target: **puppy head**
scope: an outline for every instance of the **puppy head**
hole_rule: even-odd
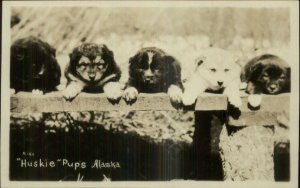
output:
[[[33,37],[28,37],[15,41],[11,47],[11,74],[16,75],[24,81],[31,81],[35,79],[41,79],[46,78],[52,69],[52,65],[53,66],[57,65],[57,62],[55,58],[55,49],[51,47],[48,43],[44,42],[37,38]],[[57,73],[52,73],[55,74]]]
[[[163,51],[156,48],[147,48],[140,50],[136,55],[129,60],[130,66],[129,71],[130,69],[130,76],[134,78],[137,82],[142,84],[145,86],[151,86],[160,85],[164,83],[164,76],[167,74],[168,70],[167,66],[169,61],[171,57],[170,56],[166,56],[164,52]]]
[[[70,57],[70,67],[72,74],[80,78],[86,82],[91,82],[89,83],[98,82],[106,75],[108,69],[115,64],[112,51],[109,50],[106,45],[100,45],[92,43],[83,43],[83,44],[75,48],[71,54],[69,55]]]
[[[240,77],[241,68],[237,61],[238,61],[238,58],[236,57],[231,53],[221,49],[216,48],[206,49],[202,54],[196,61],[196,74],[197,74],[205,80],[208,84],[209,89],[215,90],[219,90],[224,88],[228,86],[229,83],[233,80]]]
[[[283,92],[288,89],[290,82],[290,68],[286,62],[280,58],[272,55],[267,54],[262,56],[258,59],[256,63],[254,63],[252,67],[250,67],[251,74],[250,76],[250,80],[257,84],[261,87],[263,93],[270,94],[277,94],[281,92]]]

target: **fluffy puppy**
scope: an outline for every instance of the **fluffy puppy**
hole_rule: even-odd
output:
[[[256,57],[250,60],[245,66],[243,70],[243,73],[241,77],[243,81],[247,82],[246,92],[250,94],[248,98],[249,104],[253,107],[258,107],[261,102],[261,93],[268,94],[272,94],[272,95],[286,92],[290,92],[290,68],[288,64],[282,59],[274,55],[270,54],[265,54]]]
[[[13,43],[11,47],[10,64],[10,86],[12,90],[12,93],[20,91],[32,91],[33,93],[40,94],[47,92],[56,90],[56,86],[59,85],[61,74],[60,68],[55,57],[56,50],[47,43],[37,38],[33,37],[28,37],[26,38],[18,39]]]
[[[163,50],[153,47],[146,47],[148,48],[143,48],[137,52],[134,56],[130,58],[129,63],[129,79],[127,83],[127,88],[124,92],[124,99],[129,103],[134,102],[137,98],[138,93],[152,93],[165,92],[169,94],[172,103],[178,104],[181,102],[182,88],[183,88],[181,80],[181,70],[180,63],[173,57],[167,54]]]
[[[238,62],[238,58],[231,53],[222,49],[216,48],[211,48],[204,51],[200,57],[196,61],[196,67],[194,72],[190,79],[186,82],[185,87],[184,93],[182,99],[184,105],[192,105],[200,94],[206,91],[220,92],[226,94],[230,103],[236,107],[242,106],[242,103],[239,90],[240,80],[241,67]]]
[[[121,88],[119,81],[121,72],[114,59],[114,56],[112,51],[108,49],[106,45],[100,44],[88,43],[84,43],[79,46],[73,49],[72,53],[69,55],[70,59],[70,62],[66,69],[65,74],[67,81],[67,87],[63,90],[63,95],[67,100],[71,100],[77,96],[81,91],[87,92],[96,93],[104,92],[109,100],[115,101],[119,99],[122,95]]]

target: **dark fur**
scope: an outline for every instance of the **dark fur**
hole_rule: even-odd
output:
[[[130,63],[129,68],[129,78],[128,82],[127,87],[135,87],[139,92],[146,93],[166,92],[171,84],[175,85],[182,89],[183,89],[181,78],[181,70],[180,63],[173,57],[167,54],[160,49],[153,47],[147,47],[149,48],[144,48],[138,51],[137,54],[130,58],[129,63]],[[153,77],[152,83],[148,83],[144,78],[147,70],[149,71]],[[153,57],[151,66],[150,67],[146,64],[150,61],[147,52],[151,52],[155,54]],[[154,68],[158,70],[161,74],[159,75],[155,74]]]
[[[73,49],[72,53],[68,56],[70,56],[70,63],[68,67],[65,72],[65,74],[67,78],[69,84],[72,80],[68,74],[71,74],[81,81],[84,82],[85,86],[83,90],[83,91],[88,92],[103,92],[103,90],[102,86],[108,82],[111,81],[116,81],[120,80],[121,72],[114,59],[114,56],[112,51],[108,49],[106,45],[97,44],[91,43],[84,43],[79,46]],[[101,56],[104,61],[107,65],[107,69],[106,70],[99,81],[95,82],[91,82],[90,80],[85,80],[76,70],[77,65],[78,67],[79,59],[83,56],[87,57],[91,59],[95,59],[96,56]],[[102,83],[101,81],[102,81],[107,77],[114,74],[115,76],[110,79],[109,79]]]
[[[34,89],[38,89],[47,92],[56,90],[55,86],[59,85],[61,73],[55,54],[56,50],[47,43],[37,38],[33,37],[29,37],[21,39],[14,42],[11,47],[10,66],[10,87],[16,90],[16,92],[21,91],[31,91]],[[41,69],[45,69],[43,73],[41,73]]]
[[[269,54],[265,54],[260,56],[256,57],[251,60],[245,65],[244,70],[242,76],[242,81],[247,82],[246,92],[250,94],[258,94],[262,93],[267,94],[277,94],[286,92],[290,92],[290,68],[288,64],[282,59],[274,55]],[[271,84],[274,88],[272,92],[271,87],[270,89]],[[267,74],[269,76],[263,76]]]

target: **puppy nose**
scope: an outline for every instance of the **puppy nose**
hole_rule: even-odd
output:
[[[93,74],[94,75],[89,75],[90,80],[94,80],[95,79],[95,75]]]
[[[223,82],[221,81],[217,81],[218,85],[221,86],[223,85]]]
[[[145,76],[146,80],[150,80],[153,79],[153,75],[147,75]]]
[[[145,73],[145,78],[146,80],[150,80],[153,79],[154,76],[153,75],[150,70],[147,70]]]
[[[273,85],[270,85],[270,89],[274,90],[274,88],[275,90],[277,86],[275,84],[271,84]]]

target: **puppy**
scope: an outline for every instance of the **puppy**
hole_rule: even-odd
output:
[[[124,92],[124,99],[129,103],[134,102],[137,98],[138,93],[153,93],[164,92],[169,94],[172,103],[179,104],[181,101],[182,90],[183,88],[181,80],[181,70],[180,63],[173,57],[167,54],[163,50],[153,47],[146,47],[148,48],[143,48],[137,52],[134,56],[130,58],[129,63],[129,79],[127,83],[127,88]]]
[[[33,37],[28,37],[17,40],[13,43],[11,47],[10,64],[10,86],[13,93],[20,91],[31,91],[36,94],[43,94],[43,93],[56,90],[56,86],[59,85],[61,74],[60,68],[56,59],[55,54],[56,50],[47,43],[37,38]]]
[[[233,54],[222,49],[216,48],[211,48],[204,51],[200,57],[196,60],[196,64],[195,71],[189,80],[185,83],[185,88],[182,99],[184,105],[188,106],[193,104],[199,95],[205,91],[221,92],[227,95],[230,103],[236,107],[241,107],[242,103],[239,90],[240,80],[241,67],[238,62],[238,58],[236,58]]]
[[[63,95],[67,100],[71,100],[77,96],[81,91],[87,92],[96,93],[104,92],[109,100],[114,101],[118,100],[122,96],[121,87],[119,83],[121,72],[114,59],[114,56],[112,51],[108,49],[106,45],[100,44],[88,43],[84,43],[79,46],[73,49],[72,53],[69,55],[70,59],[69,65],[67,67],[65,73],[67,80],[67,87],[63,91]]]
[[[245,66],[241,77],[243,81],[247,82],[246,92],[250,94],[248,98],[249,104],[253,107],[258,107],[261,102],[261,94],[272,94],[272,95],[286,92],[290,92],[290,68],[288,64],[282,59],[274,55],[269,54],[265,54],[256,57],[250,60]]]

